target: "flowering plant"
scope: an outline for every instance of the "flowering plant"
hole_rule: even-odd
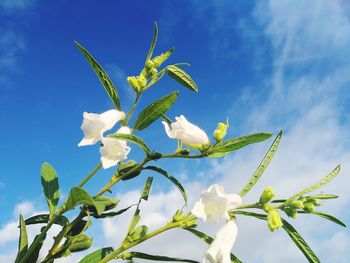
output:
[[[183,115],[173,120],[165,114],[176,101],[179,92],[175,91],[158,99],[142,110],[134,121],[133,114],[140,98],[147,90],[157,83],[167,74],[181,85],[195,92],[199,90],[190,75],[181,68],[185,63],[172,64],[159,69],[173,53],[173,48],[157,56],[153,56],[158,34],[158,29],[155,23],[154,36],[142,70],[139,75],[127,77],[127,81],[135,93],[135,100],[127,113],[121,105],[116,87],[101,66],[83,46],[76,43],[101,82],[115,107],[100,114],[84,112],[81,128],[84,135],[78,146],[87,146],[100,143],[100,161],[93,170],[77,186],[72,187],[67,197],[62,200],[59,190],[58,177],[54,168],[48,163],[43,164],[41,170],[41,181],[49,212],[25,219],[20,215],[19,223],[20,231],[19,246],[16,262],[22,263],[37,262],[52,262],[56,259],[68,256],[75,252],[87,250],[92,246],[93,240],[86,232],[94,220],[102,220],[108,217],[116,217],[134,207],[118,208],[119,200],[111,198],[108,194],[117,182],[131,180],[140,175],[146,170],[162,175],[177,187],[187,206],[187,192],[178,179],[164,169],[152,164],[163,159],[185,159],[220,158],[248,145],[264,141],[273,136],[268,133],[256,133],[227,139],[228,120],[224,123],[219,123],[211,140],[204,130],[193,124]],[[275,198],[274,190],[267,186],[259,198],[255,203],[244,203],[244,197],[255,185],[274,156],[282,136],[281,131],[273,141],[271,146],[252,176],[239,193],[225,193],[223,186],[216,184],[209,187],[191,209],[179,208],[166,224],[157,229],[150,231],[147,225],[139,225],[141,214],[141,202],[147,201],[154,177],[147,178],[124,238],[118,247],[104,247],[87,254],[79,261],[83,263],[108,262],[115,259],[128,260],[139,258],[146,260],[159,261],[198,262],[191,259],[174,258],[163,255],[152,255],[131,250],[141,243],[174,228],[179,228],[185,230],[208,243],[208,250],[203,252],[203,261],[222,263],[241,262],[231,251],[238,233],[237,218],[247,216],[267,221],[268,228],[272,231],[282,228],[310,262],[319,262],[318,258],[306,242],[297,231],[282,215],[295,219],[300,214],[316,215],[334,222],[340,225],[345,226],[339,219],[319,211],[318,207],[322,205],[322,201],[337,198],[337,195],[321,193],[310,194],[335,178],[341,169],[339,165],[323,179],[287,198]],[[163,153],[151,149],[142,138],[142,131],[151,128],[151,124],[162,119],[165,131],[155,131],[178,141],[178,147],[173,153]],[[102,168],[112,172],[110,179],[97,193],[90,194],[84,188],[85,184]],[[41,249],[48,231],[54,224],[62,227],[55,237],[51,247],[41,259]],[[197,229],[198,220],[213,224],[222,224],[214,239]],[[43,224],[41,230],[29,245],[27,236],[27,227],[33,224]],[[129,158],[133,151],[131,145],[138,147],[145,153],[142,161],[136,161]],[[68,211],[77,212],[76,216],[71,221],[65,216]],[[107,134],[116,124],[121,125],[116,132]]]

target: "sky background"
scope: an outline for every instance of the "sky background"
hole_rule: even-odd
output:
[[[192,66],[187,69],[199,87],[199,94],[188,91],[167,77],[144,94],[136,113],[154,100],[175,90],[180,90],[180,96],[168,115],[173,118],[182,114],[205,130],[210,136],[218,123],[229,117],[230,123],[228,138],[262,131],[276,134],[283,129],[284,135],[276,156],[255,189],[247,195],[243,202],[255,202],[266,185],[273,187],[278,197],[287,197],[322,178],[338,164],[342,164],[341,175],[323,189],[325,193],[335,193],[341,197],[327,203],[319,210],[336,216],[350,225],[350,183],[350,4],[346,1],[277,0],[263,1],[134,1],[0,0],[0,163],[0,262],[11,262],[16,255],[18,233],[17,224],[19,212],[27,217],[47,210],[40,183],[40,166],[45,160],[54,166],[59,176],[62,198],[91,171],[99,159],[98,146],[76,147],[82,136],[80,128],[83,111],[100,113],[113,107],[94,73],[74,44],[74,39],[86,47],[104,67],[116,85],[120,94],[123,110],[128,111],[134,96],[126,81],[126,76],[138,74],[142,68],[153,33],[153,20],[159,24],[159,40],[154,54],[162,53],[171,47],[176,48],[168,63],[187,62]],[[159,166],[168,168],[187,188],[191,205],[208,186],[214,183],[222,183],[228,193],[238,192],[252,174],[272,142],[271,140],[250,146],[218,160],[159,162]],[[306,262],[303,256],[282,230],[271,233],[263,222],[241,217],[238,220],[239,234],[233,251],[243,262]],[[323,262],[349,262],[350,231],[317,217],[300,215],[296,220],[290,220]],[[167,181],[157,177],[149,201],[143,205],[143,222],[153,228],[165,223],[182,204],[181,196]],[[186,233],[173,231],[140,246],[140,250],[165,255],[181,256],[200,260],[207,246]],[[88,233],[95,237],[93,249],[118,243],[125,231],[130,213],[117,218],[95,223]],[[176,142],[167,138],[161,123],[153,123],[148,132],[138,133],[153,149],[168,151],[176,148]],[[146,176],[117,185],[112,195],[122,199],[121,207],[136,201]],[[99,173],[86,187],[94,194],[109,178],[111,169]],[[213,234],[219,227],[200,224],[201,229]],[[141,153],[133,146],[130,158],[141,159]],[[76,262],[83,255],[77,254],[60,262]],[[39,228],[29,227],[29,234],[32,238]]]

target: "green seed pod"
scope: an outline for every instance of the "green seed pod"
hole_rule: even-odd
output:
[[[92,238],[91,238],[85,234],[82,234],[76,238],[68,248],[71,252],[77,252],[88,249],[89,248],[92,246]]]
[[[120,165],[119,164],[118,171],[120,178],[130,171],[135,168],[138,164],[137,162],[133,160],[130,160],[126,162]],[[122,178],[123,181],[128,180],[133,178],[139,175],[140,173],[140,171],[135,171],[137,172],[134,172],[125,177]]]
[[[147,60],[147,62],[145,64],[145,68],[148,70],[154,68],[154,62],[151,60]]]

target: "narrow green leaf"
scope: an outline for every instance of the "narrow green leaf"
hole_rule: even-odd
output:
[[[137,145],[142,149],[143,149],[146,154],[148,155],[150,154],[150,150],[148,146],[146,145],[142,139],[134,135],[130,134],[112,134],[107,137],[109,137],[121,140],[124,140],[133,143]]]
[[[154,32],[151,45],[145,61],[146,62],[152,57],[154,49],[155,48],[158,36],[158,27],[156,21],[154,21]]]
[[[198,92],[198,88],[196,84],[190,76],[190,75],[180,68],[174,65],[171,65],[166,67],[167,71],[169,76],[175,80],[180,84],[189,89],[193,91]]]
[[[335,199],[339,197],[339,196],[332,194],[321,194],[317,195],[312,196],[317,199]]]
[[[313,214],[317,215],[323,218],[331,221],[341,226],[346,227],[345,223],[344,223],[340,220],[333,216],[328,214],[316,211],[313,211],[308,213],[301,211],[298,213]]]
[[[300,235],[294,228],[293,226],[289,224],[286,220],[282,219],[283,224],[283,228],[287,233],[296,245],[308,260],[310,262],[316,263],[320,261],[305,241]],[[267,216],[266,215],[252,212],[242,211],[236,211],[238,210],[229,213],[236,214],[234,215],[239,214],[243,215],[250,216],[263,220],[267,220]]]
[[[134,128],[134,129],[143,130],[163,115],[172,105],[176,100],[178,95],[178,91],[175,91],[159,99],[148,106],[140,113],[135,123]]]
[[[104,247],[106,248],[99,249],[87,255],[78,262],[81,263],[97,263],[107,256],[108,255],[114,251],[115,250],[111,247]]]
[[[152,170],[159,173],[160,174],[164,176],[172,182],[178,189],[181,193],[184,199],[186,206],[187,204],[187,194],[184,188],[181,184],[176,178],[166,171],[158,167],[154,166],[148,166],[143,169],[145,169]]]
[[[52,217],[56,209],[59,199],[59,189],[58,178],[55,169],[48,163],[43,163],[42,167],[41,168],[41,182],[43,190],[47,203],[49,207],[50,215],[50,217]]]
[[[176,258],[164,256],[156,255],[152,255],[140,252],[128,252],[126,253],[125,253],[128,260],[132,260],[133,258],[137,258],[142,259],[156,261],[161,261],[179,262],[198,263],[200,262],[192,260],[186,259]]]
[[[314,191],[318,189],[322,186],[325,185],[334,179],[338,174],[340,170],[341,166],[339,165],[325,177],[321,180],[315,184],[312,185],[299,192],[291,197],[285,202],[288,203],[294,200],[300,196],[304,195],[310,192]]]
[[[49,214],[38,214],[40,215],[36,215],[25,220],[26,225],[39,224],[48,223],[50,217]],[[69,224],[69,220],[64,216],[62,215],[58,217],[55,217],[54,222],[54,224],[65,226]]]
[[[271,134],[267,133],[256,133],[258,134],[254,134],[248,135],[226,140],[220,143],[219,143],[208,150],[208,157],[211,157],[216,158],[224,156],[238,149],[246,146],[250,144],[260,142],[265,140],[271,137]]]
[[[134,215],[132,219],[128,229],[128,233],[127,236],[131,235],[134,231],[136,227],[136,226],[140,220],[141,219],[140,212],[139,208],[138,207],[135,211]]]
[[[118,93],[116,88],[112,81],[101,66],[92,56],[84,47],[77,42],[75,40],[75,43],[78,47],[79,49],[87,60],[95,72],[106,91],[115,106],[118,110],[121,110],[120,102]]]
[[[309,262],[316,263],[320,262],[320,261],[306,242],[294,228],[293,226],[289,224],[286,220],[282,219],[283,224],[283,228],[287,233],[296,245],[301,251],[308,260]]]
[[[188,228],[184,229],[195,235],[204,241],[208,244],[210,245],[212,243],[213,239],[213,238],[205,234],[204,233],[192,228]],[[231,253],[230,255],[231,261],[233,263],[242,263],[236,256]]]
[[[278,148],[282,135],[282,130],[277,136],[273,142],[271,146],[261,162],[249,181],[243,188],[240,193],[240,197],[241,195],[242,197],[249,192],[259,179],[269,164]]]
[[[153,177],[148,177],[146,182],[142,193],[140,199],[142,199],[146,201],[148,200],[149,195],[151,188],[153,180]]]
[[[28,261],[29,262],[37,262],[39,255],[41,249],[46,238],[47,234],[44,234],[41,238],[40,237],[40,235],[36,235],[32,243],[32,244],[38,242],[38,243],[34,250],[32,252],[30,256],[29,254]],[[39,237],[40,239],[40,240],[38,241]],[[29,248],[30,250],[30,247]]]
[[[95,202],[95,200],[83,189],[79,187],[73,187],[70,191],[68,198],[65,203],[65,209],[66,211],[74,209],[78,204],[90,205],[94,206],[97,212],[97,214],[101,214],[104,210],[105,206],[103,202]]]
[[[131,205],[131,206],[121,209],[115,212],[111,212],[105,213],[100,214],[100,215],[94,214],[90,215],[93,216],[95,218],[102,218],[113,217],[121,214],[125,212],[130,209],[130,208],[135,205]]]
[[[28,248],[28,238],[26,229],[26,225],[22,215],[20,215],[19,220],[20,233],[18,245],[18,251],[17,256],[15,262],[20,262],[20,261],[24,256],[27,252]]]

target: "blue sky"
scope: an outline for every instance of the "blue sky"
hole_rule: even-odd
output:
[[[158,22],[160,34],[156,54],[175,46],[175,51],[169,62],[189,62],[192,66],[187,70],[196,81],[200,91],[195,95],[167,78],[146,92],[140,103],[139,110],[157,98],[174,90],[180,90],[179,99],[169,113],[172,118],[182,114],[211,134],[218,122],[230,117],[229,137],[254,132],[267,131],[276,134],[282,128],[285,134],[277,156],[262,181],[246,201],[254,201],[265,186],[272,185],[281,196],[287,196],[324,176],[340,162],[343,166],[341,174],[326,190],[337,193],[342,197],[322,209],[350,223],[350,213],[345,209],[350,203],[349,185],[350,137],[349,113],[350,69],[350,5],[345,1],[252,1],[236,3],[229,1],[128,1],[74,1],[4,0],[0,3],[0,121],[1,125],[0,154],[1,161],[0,176],[0,234],[5,237],[0,244],[0,261],[8,260],[6,251],[15,251],[16,218],[19,212],[27,215],[46,210],[39,174],[41,162],[47,161],[54,165],[58,173],[63,195],[93,168],[99,157],[97,147],[76,147],[82,136],[80,128],[83,111],[100,112],[113,108],[98,80],[74,44],[74,39],[86,47],[101,63],[115,83],[121,96],[123,109],[129,109],[133,96],[126,82],[126,76],[139,74],[152,37],[154,19]],[[214,182],[223,183],[228,192],[239,191],[266,151],[270,141],[247,148],[219,161],[161,163],[187,184],[194,200],[205,187]],[[239,237],[234,249],[245,262],[278,262],[288,259],[294,262],[304,262],[302,255],[292,246],[285,252],[271,252],[276,244],[285,244],[287,237],[282,233],[269,233],[264,225],[245,222],[242,217]],[[306,220],[301,217],[295,223],[324,262],[345,262],[350,256],[346,249],[350,244],[350,233],[318,218]],[[159,180],[155,187],[154,200],[145,209],[149,225],[155,226],[179,207],[167,207],[180,197],[166,182]],[[152,124],[150,131],[140,135],[156,149],[176,148],[175,143],[167,138],[160,123]],[[116,242],[119,232],[110,228],[124,224],[118,221],[107,221],[94,229],[104,234],[96,240],[97,246]],[[117,188],[115,194],[133,200],[143,181],[141,178]],[[110,172],[104,171],[87,187],[94,193]],[[165,253],[171,250],[162,239],[153,243]],[[252,235],[262,235],[266,241],[262,246]],[[191,258],[191,250],[180,252]],[[177,233],[173,235],[179,240],[185,238]],[[140,157],[133,147],[136,159]],[[254,242],[258,248],[251,249]]]

